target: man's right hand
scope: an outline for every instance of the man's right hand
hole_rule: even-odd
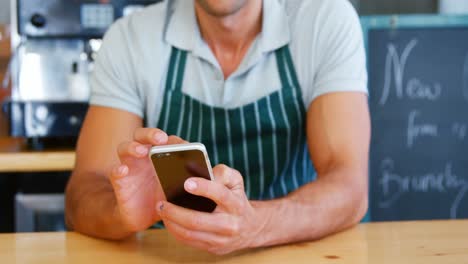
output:
[[[113,187],[117,203],[115,210],[115,216],[120,218],[123,225],[121,228],[130,233],[138,232],[146,229],[161,219],[156,210],[156,203],[165,199],[165,197],[149,156],[151,146],[186,143],[181,139],[174,136],[169,137],[166,133],[158,129],[152,128],[137,128],[134,133],[133,141],[121,143],[118,147],[118,154],[121,165],[116,166],[112,169],[109,179]]]
[[[164,200],[164,195],[152,164],[148,155],[151,146],[155,145],[178,144],[185,143],[182,139],[172,136],[168,137],[166,133],[158,129],[142,128],[143,124],[142,118],[136,115],[125,111],[112,108],[91,105],[82,128],[76,150],[76,165],[68,184],[66,192],[66,221],[69,228],[78,232],[95,237],[114,240],[123,239],[135,233],[146,229],[159,220],[156,208],[157,201]]]

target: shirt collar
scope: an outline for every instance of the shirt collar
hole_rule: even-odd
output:
[[[285,10],[285,7],[277,0],[263,0],[263,20],[262,31],[259,39],[261,48],[263,52],[270,52],[280,48],[290,43],[291,38],[289,24],[289,19]]]
[[[168,10],[170,16],[168,22],[165,35],[166,41],[171,45],[180,49],[190,51],[200,55],[207,52],[203,50],[206,45],[201,36],[196,17],[194,4],[194,0],[173,0],[172,6]],[[259,42],[258,48],[261,53],[266,53],[282,47],[290,42],[290,31],[288,18],[283,5],[277,0],[263,0],[263,14],[262,31],[257,39]]]
[[[173,0],[168,2],[169,6],[168,11],[169,18],[165,34],[165,38],[167,42],[171,45],[175,47],[183,50],[192,51],[195,49],[197,42],[202,41],[195,13],[194,2],[196,0],[184,0],[180,1]]]

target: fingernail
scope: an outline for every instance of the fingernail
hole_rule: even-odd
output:
[[[164,142],[166,138],[166,136],[162,133],[158,133],[160,132],[156,133],[155,132],[154,138],[157,143],[164,143]]]
[[[118,170],[118,173],[121,175],[126,175],[128,172],[128,167],[126,166],[120,166]]]
[[[136,152],[141,155],[145,155],[148,154],[148,149],[146,147],[142,146],[138,146],[136,149]]]
[[[163,202],[159,202],[157,205],[157,209],[158,211],[162,211],[164,208],[164,203]]]
[[[187,180],[185,183],[185,188],[190,191],[194,191],[197,187],[197,183],[191,180]]]

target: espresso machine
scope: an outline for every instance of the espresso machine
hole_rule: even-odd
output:
[[[102,36],[116,19],[162,0],[11,0],[11,8],[12,60],[9,67],[12,91],[10,99],[4,103],[4,108],[9,120],[11,136],[26,138],[32,148],[46,148],[48,142],[74,145],[87,110],[90,93],[89,78],[94,66],[94,60],[101,44]]]

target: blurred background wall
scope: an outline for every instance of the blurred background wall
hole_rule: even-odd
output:
[[[349,0],[354,4],[361,14],[365,15],[368,14],[378,14],[401,13],[432,13],[437,12],[438,6],[438,0]],[[0,24],[5,23],[9,20],[9,4],[10,0],[0,0]],[[458,0],[461,1],[466,1],[464,0]]]
[[[0,0],[0,24],[3,24],[8,22],[9,20],[9,9],[10,5],[9,4],[10,0]]]
[[[355,5],[359,11],[362,15],[373,14],[379,14],[402,13],[434,13],[438,11],[438,0],[351,0]]]
[[[4,90],[1,85],[3,78],[5,72],[7,67],[10,55],[9,34],[8,35],[9,30],[7,28],[4,24],[9,24],[9,12],[10,14],[9,6],[10,8],[9,1],[11,0],[0,0],[0,106],[5,97],[10,93],[9,90]],[[0,137],[3,137],[7,135],[7,131],[8,129],[6,120],[2,110],[0,112]]]

